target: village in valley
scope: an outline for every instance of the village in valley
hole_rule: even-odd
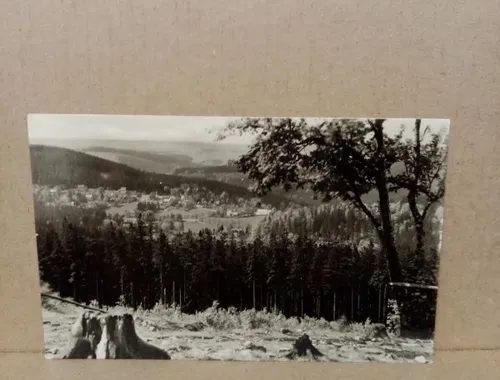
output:
[[[139,216],[143,219],[145,226],[151,227],[156,238],[161,230],[166,233],[171,232],[183,232],[189,230],[196,232],[205,228],[218,228],[222,226],[236,234],[249,234],[251,230],[255,226],[267,216],[271,214],[274,208],[270,205],[262,204],[258,198],[249,199],[239,198],[234,203],[230,201],[227,193],[222,193],[218,196],[209,191],[206,198],[200,197],[198,187],[193,188],[188,185],[184,185],[178,188],[171,188],[165,185],[162,193],[156,192],[146,193],[129,189],[122,187],[116,190],[102,187],[92,188],[82,184],[75,187],[36,185],[34,187],[34,197],[36,201],[50,207],[66,207],[86,209],[105,212],[106,216],[103,221],[103,225],[114,224],[123,228],[128,228],[133,225],[137,226]]]

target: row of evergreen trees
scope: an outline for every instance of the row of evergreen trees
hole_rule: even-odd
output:
[[[191,232],[155,235],[140,216],[137,226],[124,229],[112,224],[102,226],[102,213],[86,215],[86,223],[76,223],[73,208],[71,220],[66,217],[62,220],[38,213],[37,224],[37,240],[41,277],[63,296],[69,296],[80,302],[88,302],[95,299],[101,304],[113,305],[119,302],[135,307],[141,305],[147,309],[159,302],[180,304],[185,312],[193,312],[205,309],[217,299],[222,307],[234,306],[239,309],[252,308],[274,308],[288,315],[308,315],[321,316],[329,319],[344,313],[340,308],[353,310],[353,288],[358,294],[366,294],[367,303],[364,313],[358,312],[356,317],[363,318],[370,316],[373,320],[371,306],[379,294],[371,294],[370,290],[387,281],[387,270],[384,258],[374,241],[365,239],[364,244],[331,234],[320,239],[313,235],[292,233],[282,218],[269,219],[251,238],[238,238],[229,231],[204,230],[195,235]],[[403,262],[410,279],[422,282],[421,276],[435,272],[437,264],[437,253],[434,247],[430,247],[427,263],[414,269],[410,254]]]

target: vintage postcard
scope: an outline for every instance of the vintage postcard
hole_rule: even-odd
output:
[[[28,120],[41,299],[46,358],[59,359],[138,359],[272,361],[308,360],[342,362],[432,363],[447,158],[449,119],[303,118],[271,117],[218,117],[30,114]]]

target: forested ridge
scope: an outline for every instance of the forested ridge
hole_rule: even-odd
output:
[[[157,153],[144,151],[140,151],[131,149],[119,149],[117,148],[98,146],[82,149],[83,152],[90,152],[113,153],[135,156],[142,159],[145,159],[160,163],[169,164],[184,164],[192,162],[192,158],[188,155]]]
[[[249,199],[256,196],[252,192],[243,187],[212,180],[146,172],[124,165],[65,148],[37,145],[30,146],[32,179],[35,184],[55,186],[62,185],[72,187],[83,184],[89,187],[104,187],[114,189],[125,187],[130,190],[149,192],[157,191],[162,192],[165,186],[174,187],[180,187],[184,184],[201,187],[216,194],[227,193],[230,200],[235,201],[238,197]],[[269,194],[262,197],[262,201],[277,207],[290,201],[287,198],[273,194]]]

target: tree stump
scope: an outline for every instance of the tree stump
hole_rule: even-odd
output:
[[[371,330],[368,337],[370,339],[390,339],[389,335],[388,335],[386,326],[382,324],[373,324],[371,328]]]
[[[136,333],[133,317],[131,314],[118,315],[106,315],[98,317],[89,313],[84,313],[77,320],[71,328],[71,337],[69,353],[62,358],[67,359],[162,359],[166,360],[170,359],[169,354],[165,351],[142,340]]]
[[[89,312],[85,312],[79,316],[71,328],[71,336],[68,353],[62,358],[67,359],[84,359],[91,358],[95,359],[95,352],[98,344],[102,336],[102,328],[100,323],[96,316]]]
[[[313,346],[312,342],[307,334],[303,334],[302,336],[297,339],[294,343],[292,348],[285,358],[291,359],[295,359],[298,357],[302,357],[307,356],[308,352],[316,361],[320,357],[325,356],[317,348]]]

